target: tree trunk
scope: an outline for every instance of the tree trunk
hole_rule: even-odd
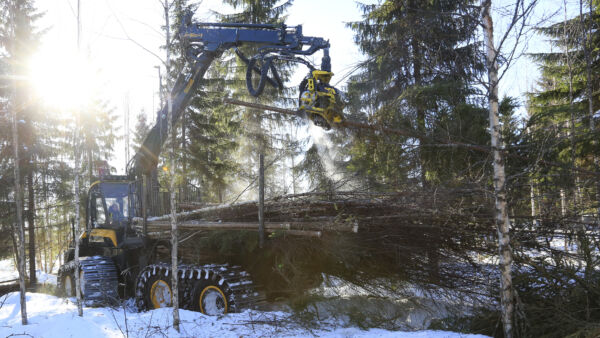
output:
[[[93,181],[93,161],[92,156],[93,158],[93,153],[91,149],[91,145],[88,144],[87,154],[88,160],[88,178],[89,184],[90,186]]]
[[[82,298],[80,285],[79,262],[79,246],[80,212],[80,197],[79,193],[80,173],[80,169],[79,165],[80,159],[79,141],[80,135],[79,131],[80,117],[80,112],[77,112],[77,115],[75,128],[74,147],[75,151],[74,186],[74,200],[73,204],[75,209],[74,225],[75,231],[73,240],[75,245],[75,253],[74,257],[76,269],[74,274],[75,280],[76,295],[77,301],[78,315],[83,316],[82,303]]]
[[[259,155],[259,204],[258,217],[259,227],[258,231],[259,239],[259,248],[263,248],[264,244],[265,237],[264,224],[264,156],[261,152]]]
[[[564,14],[564,18],[565,20],[563,26],[564,51],[567,63],[568,74],[570,119],[567,125],[569,129],[568,133],[571,145],[570,154],[571,152],[571,167],[575,167],[576,161],[576,144],[575,115],[573,87],[573,68],[571,60],[571,56],[569,50],[569,44],[567,30],[567,17],[566,0],[563,0]],[[573,210],[575,214],[578,213],[579,191],[579,181],[577,176],[574,177],[572,182],[573,186]]]
[[[28,197],[28,210],[27,217],[28,223],[29,245],[29,267],[30,285],[34,285],[37,283],[36,274],[36,259],[35,236],[35,223],[34,219],[35,213],[35,198],[33,182],[33,168],[30,169],[27,175]],[[32,166],[31,162],[29,166]]]
[[[80,211],[80,197],[79,193],[80,169],[80,130],[81,111],[77,111],[75,127],[74,147],[75,153],[75,170],[74,189],[75,227],[76,231],[73,239],[75,246],[75,252],[74,257],[76,269],[74,273],[78,313],[80,317],[83,315],[82,304],[82,299],[80,283],[79,264],[79,245]],[[77,1],[77,40],[78,50],[79,52],[81,26],[80,19],[80,0]]]
[[[42,176],[42,182],[44,198],[45,210],[45,221],[46,235],[45,239],[47,244],[46,243],[44,262],[45,260],[45,272],[47,273],[52,271],[51,267],[54,262],[53,256],[52,235],[52,228],[50,224],[49,209],[48,192],[48,188],[46,183],[47,169],[47,163]]]
[[[539,220],[535,217],[537,217],[537,212],[536,203],[535,198],[536,200],[535,190],[535,186],[532,178],[532,182],[530,184],[530,198],[531,210],[532,224],[536,229],[539,225]]]
[[[512,279],[511,273],[512,257],[509,234],[510,228],[507,209],[506,196],[506,182],[505,171],[502,153],[503,143],[501,137],[499,120],[498,79],[498,67],[496,61],[498,54],[494,46],[493,25],[491,14],[491,0],[482,0],[482,17],[486,47],[486,62],[488,73],[488,95],[491,143],[493,155],[495,202],[496,223],[498,235],[500,278],[500,293],[503,328],[505,338],[513,338],[513,315],[514,309]]]
[[[16,217],[16,229],[18,236],[18,252],[16,252],[18,266],[20,293],[21,315],[23,325],[28,325],[26,306],[25,261],[25,237],[22,210],[23,203],[22,200],[22,194],[20,181],[21,177],[20,169],[18,129],[18,116],[16,100],[15,89],[13,91],[11,106],[13,116],[12,131],[14,158],[15,199]]]
[[[421,62],[420,48],[417,40],[413,37],[411,45],[413,50],[413,74],[416,88],[422,87]],[[418,157],[420,169],[420,180],[424,189],[427,185],[425,156],[424,151],[425,149],[424,144],[424,137],[419,141],[421,145],[418,150]],[[419,134],[423,137],[426,135],[426,129],[425,112],[418,96],[416,100],[417,128]]]
[[[173,122],[172,107],[172,100],[171,91],[167,88],[167,107],[168,111],[169,127],[171,134],[171,144],[169,156],[170,158],[170,188],[171,224],[171,260],[172,270],[171,279],[173,299],[172,298],[173,310],[173,327],[179,332],[179,326],[180,322],[178,296],[178,233],[177,224],[175,186],[175,176],[176,172],[175,159],[176,135]],[[170,48],[169,5],[168,0],[165,0],[164,6],[166,25],[166,67],[167,83],[169,86],[170,68]]]
[[[14,169],[15,191],[14,197],[16,212],[16,224],[14,225],[13,234],[16,230],[18,238],[18,249],[15,253],[17,260],[17,267],[19,275],[21,317],[23,326],[28,324],[26,306],[25,261],[25,239],[23,217],[23,202],[22,198],[19,150],[18,121],[18,113],[20,108],[17,102],[17,80],[13,80],[10,87],[9,108],[12,113],[12,137],[14,156]],[[16,24],[15,20],[16,12],[16,5],[17,1],[13,1],[12,6],[8,14],[8,27],[13,29],[11,33],[13,39],[11,42],[12,46],[8,46],[10,51],[14,51],[16,35],[14,28]]]
[[[182,112],[182,132],[181,141],[182,163],[182,170],[183,194],[184,196],[182,200],[185,200],[189,198],[188,194],[189,194],[188,188],[187,173],[187,154],[186,131],[187,117],[185,113],[186,112]]]

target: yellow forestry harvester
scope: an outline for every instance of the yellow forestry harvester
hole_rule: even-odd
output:
[[[134,295],[138,307],[142,310],[170,306],[174,297],[171,288],[171,265],[161,261],[161,255],[170,250],[167,243],[148,238],[145,233],[139,232],[132,226],[134,217],[146,217],[148,213],[148,183],[155,172],[160,152],[167,137],[168,118],[175,123],[188,105],[210,64],[227,50],[235,48],[237,55],[248,64],[246,79],[249,91],[254,96],[261,95],[266,83],[280,89],[284,87],[274,65],[275,61],[300,62],[310,67],[310,74],[301,84],[299,106],[315,124],[327,129],[342,121],[340,92],[328,84],[332,76],[329,54],[329,42],[323,38],[303,36],[301,26],[229,23],[194,23],[189,12],[184,17],[178,34],[188,63],[177,79],[171,91],[173,113],[168,117],[166,105],[158,112],[156,122],[130,163],[125,176],[103,175],[89,187],[86,204],[85,230],[80,239],[80,264],[75,263],[73,247],[65,252],[65,264],[59,268],[58,290],[67,296],[75,295],[74,275],[79,274],[82,295],[87,303],[105,302]],[[239,267],[185,261],[178,267],[179,301],[182,307],[211,315],[216,315],[240,310],[253,304],[257,296],[249,275]],[[312,55],[321,49],[323,53],[321,69],[316,69],[301,56]],[[249,59],[236,48],[243,45],[257,46],[258,53]],[[259,75],[257,85],[253,75]]]

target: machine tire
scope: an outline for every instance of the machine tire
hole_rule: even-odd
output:
[[[172,303],[173,292],[172,291],[170,269],[159,266],[154,269],[147,269],[142,272],[141,278],[145,272],[148,276],[141,286],[138,281],[138,288],[137,292],[140,293],[137,298],[138,300],[137,305],[140,310],[150,310],[162,307],[170,307]],[[165,291],[169,294],[170,300],[165,300]],[[162,303],[165,306],[161,306]]]
[[[202,279],[195,281],[191,294],[192,295],[191,304],[192,309],[194,310],[210,316],[223,315],[228,313],[231,300],[232,293],[225,289],[216,282],[212,280],[207,280]]]
[[[62,286],[61,295],[65,296],[66,297],[76,297],[75,280],[74,275],[72,271],[70,271],[65,273],[62,277]]]
[[[94,256],[90,257],[80,257],[79,267],[76,266],[75,261],[70,261],[59,268],[57,279],[58,283],[57,290],[60,296],[68,297],[72,297],[76,296],[75,281],[75,273],[79,273],[80,278],[81,295],[86,304],[114,304],[118,296],[118,273],[117,268],[110,258],[101,256]],[[71,281],[71,293],[67,293],[67,281]]]
[[[178,265],[179,305],[184,309],[199,311],[206,314],[215,315],[236,312],[253,306],[262,297],[253,290],[253,284],[248,273],[242,270],[240,266],[217,265],[213,264],[203,265],[183,265]],[[171,265],[166,263],[157,263],[145,267],[137,277],[135,294],[137,308],[142,311],[150,310],[155,308],[152,299],[152,287],[159,281],[163,281],[165,285],[171,289]],[[221,311],[206,311],[201,305],[202,299],[212,300],[215,309],[220,307],[216,304],[221,304]],[[212,299],[206,299],[209,295]]]
[[[62,297],[73,297],[76,295],[75,284],[75,280],[74,276],[75,266],[74,261],[70,261],[65,264],[59,268],[57,279],[57,286],[56,290],[57,296]],[[70,283],[70,287],[67,287],[67,283]],[[67,289],[70,288],[70,292],[69,293]]]

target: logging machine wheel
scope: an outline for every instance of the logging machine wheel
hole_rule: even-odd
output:
[[[242,270],[240,266],[216,265],[186,265],[182,264],[178,268],[179,302],[184,309],[199,311],[207,315],[220,315],[233,312],[237,312],[253,306],[256,302],[262,299],[258,292],[253,291],[253,284],[248,273]],[[138,275],[135,294],[137,307],[141,310],[148,310],[172,305],[171,270],[171,265],[163,262],[146,266]]]
[[[164,272],[160,272],[155,275],[151,276],[147,282],[144,294],[147,299],[145,303],[147,304],[147,308],[154,309],[166,307],[170,307],[172,304],[172,298],[171,279],[170,275],[166,276]]]
[[[72,273],[68,273],[63,276],[62,281],[62,295],[63,295],[67,297],[71,297],[75,296],[75,284],[74,279]]]
[[[91,257],[81,257],[78,268],[74,261],[70,261],[59,268],[58,277],[58,291],[63,295],[67,297],[72,297],[76,296],[75,273],[79,273],[80,287],[82,298],[88,304],[112,304],[118,298],[118,275],[117,268],[109,257],[97,256]]]
[[[75,278],[75,265],[73,261],[72,261],[65,264],[59,268],[57,279],[58,280],[57,291],[58,295],[62,297],[76,297]]]
[[[194,283],[192,294],[192,309],[207,315],[213,316],[227,314],[229,309],[228,306],[229,304],[224,291],[215,283],[211,283],[210,281],[203,280],[199,280]]]

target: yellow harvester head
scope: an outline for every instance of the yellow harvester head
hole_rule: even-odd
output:
[[[339,91],[335,88],[329,85],[333,72],[318,70],[313,70],[305,80],[301,83],[300,88],[299,109],[305,112],[310,119],[314,124],[327,130],[343,121],[343,116],[342,112],[344,105]]]

